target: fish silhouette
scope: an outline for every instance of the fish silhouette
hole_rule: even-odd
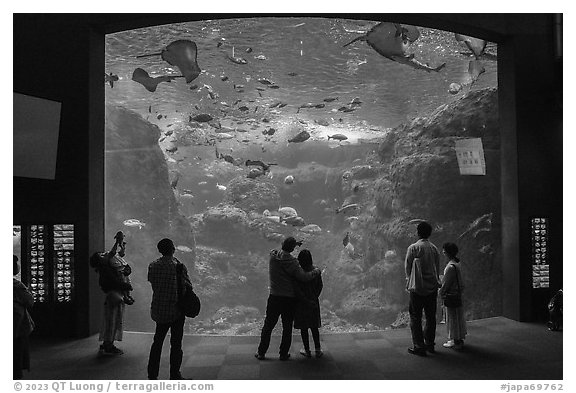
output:
[[[140,68],[136,68],[133,73],[132,80],[141,84],[150,92],[155,92],[159,83],[166,82],[170,82],[174,79],[181,76],[168,76],[150,77],[148,73],[144,69]]]
[[[310,138],[310,135],[306,130],[302,131],[292,138],[288,140],[288,143],[300,143],[305,141]]]
[[[418,61],[414,58],[414,54],[406,54],[411,43],[418,39],[420,33],[416,27],[412,26],[400,26],[402,25],[386,22],[382,22],[371,29],[364,35],[358,37],[343,46],[345,47],[358,41],[365,41],[379,54],[393,61],[410,66],[416,69],[420,69],[428,72],[432,71],[437,72],[446,66],[444,63],[437,67],[431,67]]]
[[[178,67],[185,78],[187,83],[189,83],[195,79],[200,75],[201,71],[197,63],[197,47],[195,42],[188,40],[178,40],[167,45],[165,49],[158,53],[139,55],[138,58],[161,55],[162,59],[171,65]]]
[[[119,80],[119,77],[111,72],[109,73],[111,74],[105,74],[105,83],[109,83],[111,88],[115,87],[114,86],[114,82]]]
[[[343,244],[345,248],[349,243],[350,239],[349,232],[347,232],[343,240]]]

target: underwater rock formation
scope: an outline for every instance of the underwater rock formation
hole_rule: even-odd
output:
[[[390,249],[394,249],[403,257],[405,250],[415,235],[415,225],[408,222],[415,218],[426,219],[435,227],[431,239],[440,248],[445,241],[456,242],[461,250],[459,256],[464,263],[466,293],[465,302],[468,318],[480,318],[499,314],[501,309],[500,290],[501,286],[500,245],[500,157],[497,91],[494,87],[470,92],[458,100],[437,109],[430,116],[415,119],[388,132],[378,151],[382,164],[387,165],[386,175],[377,182],[378,193],[375,198],[377,207],[375,221],[382,222],[375,231]],[[486,176],[466,176],[460,175],[454,147],[455,141],[462,138],[482,138],[486,164]],[[474,238],[470,233],[460,237],[474,220],[492,212],[491,226]],[[403,280],[403,273],[397,280]]]
[[[224,202],[237,207],[247,212],[253,211],[262,212],[267,209],[277,209],[280,204],[280,197],[276,186],[270,181],[266,177],[262,178],[251,179],[244,176],[238,176],[228,183]]]
[[[385,303],[381,297],[382,290],[377,288],[368,288],[350,293],[342,303],[341,307],[336,312],[337,315],[351,322],[364,324],[369,323],[376,325],[382,328],[390,325],[395,319],[402,306],[398,305],[390,305]]]
[[[132,267],[132,279],[136,303],[127,308],[126,329],[154,328],[149,316],[149,297],[150,287],[147,281],[147,265],[160,256],[155,246],[159,240],[158,233],[173,240],[176,246],[184,246],[192,251],[175,253],[181,262],[185,263],[192,275],[194,271],[195,243],[190,224],[178,211],[176,201],[169,182],[169,169],[157,141],[161,133],[158,127],[146,121],[133,112],[120,107],[106,106],[105,119],[106,145],[105,200],[106,206],[105,251],[109,250],[114,242],[113,235],[121,229],[125,234],[127,243],[126,260]],[[136,219],[145,224],[141,227],[130,227],[123,224],[126,219]]]

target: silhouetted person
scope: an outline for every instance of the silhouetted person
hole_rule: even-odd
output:
[[[311,357],[309,341],[308,329],[310,329],[315,347],[315,356],[318,358],[323,355],[321,348],[319,329],[321,325],[320,304],[318,299],[323,287],[321,275],[320,274],[310,281],[304,282],[296,282],[295,291],[298,300],[294,320],[294,329],[300,329],[304,348],[299,352],[304,356]],[[305,249],[300,251],[298,258],[299,264],[305,272],[309,272],[314,269],[312,257],[309,250]]]
[[[315,269],[309,272],[305,272],[300,266],[297,259],[290,254],[294,250],[297,245],[302,245],[292,237],[288,237],[283,241],[281,250],[272,250],[270,253],[269,266],[270,292],[267,303],[265,320],[261,333],[260,343],[255,357],[260,360],[264,359],[270,343],[271,334],[280,316],[282,320],[282,338],[279,352],[280,356],[280,360],[288,360],[290,357],[289,350],[291,345],[292,333],[292,327],[297,298],[296,300],[294,288],[295,281],[309,281],[320,274],[320,269]]]
[[[14,255],[13,258],[13,347],[13,379],[23,379],[23,369],[30,370],[29,334],[34,330],[34,323],[29,313],[34,303],[33,295],[29,290],[26,285],[15,277],[20,271],[18,263],[18,257]]]
[[[163,238],[157,245],[158,250],[163,256],[151,263],[148,272],[148,280],[151,284],[153,292],[151,307],[151,318],[156,322],[156,326],[153,343],[151,347],[147,370],[149,379],[154,380],[158,378],[163,342],[169,329],[171,333],[170,344],[170,380],[184,379],[180,371],[183,356],[182,343],[185,317],[177,305],[178,298],[177,267],[180,262],[174,257],[175,247],[171,239]],[[184,280],[190,282],[186,266],[182,264],[182,275]]]
[[[110,252],[111,258],[111,265],[118,270],[123,281],[128,284],[131,284],[130,275],[132,271],[131,268],[125,260],[124,258],[126,253],[126,242],[124,241],[125,237],[123,231],[118,231],[115,236],[115,244]],[[128,305],[132,305],[134,302],[130,289],[123,292],[123,302]]]
[[[445,299],[447,295],[457,295],[461,296],[464,289],[460,260],[457,256],[458,252],[458,248],[456,244],[452,243],[443,243],[443,254],[447,256],[448,262],[445,268],[442,280],[442,286],[440,290],[440,298]],[[447,348],[460,349],[464,346],[464,339],[467,333],[466,322],[464,312],[463,305],[455,307],[445,306],[446,312],[447,342],[442,345]]]
[[[105,294],[103,316],[100,332],[99,339],[102,343],[99,348],[99,354],[104,355],[120,355],[124,352],[114,345],[114,341],[122,341],[123,335],[123,323],[125,307],[124,298],[125,293],[132,290],[132,286],[126,279],[124,273],[124,267],[120,265],[116,256],[118,244],[117,240],[109,253],[98,252],[93,254],[90,259],[90,265],[99,273],[99,284],[102,290]],[[123,256],[123,250],[121,252]]]
[[[549,331],[556,331],[560,330],[563,318],[563,291],[561,288],[552,298],[548,304],[549,314],[549,322],[547,323]]]
[[[417,232],[419,240],[408,247],[405,260],[405,269],[407,281],[407,288],[410,294],[409,311],[413,346],[408,349],[409,353],[426,357],[426,351],[434,353],[436,325],[437,294],[439,286],[439,253],[437,247],[428,240],[432,232],[432,226],[426,222],[420,222],[417,227]],[[422,313],[423,309],[426,317],[426,324],[423,332],[422,325]]]

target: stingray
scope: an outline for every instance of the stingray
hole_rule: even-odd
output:
[[[476,59],[470,61],[468,68],[469,80],[465,83],[451,83],[448,90],[449,94],[457,94],[465,87],[471,89],[474,84],[485,71],[485,69],[480,61]]]
[[[155,92],[159,83],[166,82],[170,82],[174,79],[183,76],[168,76],[150,77],[148,73],[144,69],[140,68],[136,68],[133,73],[132,80],[141,84],[150,92]]]
[[[159,53],[140,55],[136,57],[138,58],[161,55],[162,59],[171,65],[178,67],[185,78],[187,83],[189,83],[195,79],[200,75],[201,71],[197,63],[197,47],[194,41],[187,40],[178,40],[171,43]]]
[[[472,60],[469,62],[468,73],[471,79],[470,83],[470,87],[473,87],[472,86],[485,71],[485,69],[482,64],[479,60]]]
[[[417,40],[420,34],[417,28],[413,26],[403,26],[396,24],[383,22],[375,26],[364,35],[358,37],[343,46],[343,48],[358,41],[365,41],[379,54],[393,61],[410,66],[416,69],[424,70],[428,72],[433,71],[437,72],[445,67],[445,63],[435,68],[420,62],[414,58],[414,54],[409,55],[406,53],[411,43]]]
[[[458,42],[463,42],[474,56],[476,59],[485,58],[489,60],[496,60],[497,56],[493,54],[485,52],[487,44],[487,41],[480,39],[455,33],[455,37]],[[460,53],[467,55],[470,53],[462,52]]]

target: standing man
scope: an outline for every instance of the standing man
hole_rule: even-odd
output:
[[[180,262],[174,257],[175,247],[171,239],[164,238],[156,245],[162,257],[151,263],[148,272],[148,280],[151,284],[153,292],[151,307],[151,317],[156,322],[156,326],[153,343],[150,352],[147,371],[149,380],[156,380],[158,376],[163,342],[170,328],[171,333],[170,344],[170,380],[184,380],[180,372],[183,355],[182,344],[185,316],[177,306],[178,295],[177,274],[177,266]],[[185,264],[183,265],[182,274],[184,280],[190,281]]]
[[[294,237],[288,237],[283,241],[281,250],[272,250],[270,254],[269,266],[270,292],[267,304],[265,321],[261,333],[261,340],[255,357],[260,360],[265,359],[265,355],[269,347],[272,330],[273,330],[280,316],[282,320],[282,336],[279,353],[280,355],[280,360],[288,360],[290,357],[289,350],[291,345],[292,335],[292,327],[297,299],[294,290],[294,284],[295,280],[304,282],[309,281],[321,273],[318,268],[306,273],[300,266],[298,261],[291,253],[297,245],[301,246],[302,242],[297,242]]]
[[[410,295],[409,310],[413,346],[408,349],[409,353],[421,356],[426,356],[426,352],[434,353],[436,324],[437,293],[439,286],[439,252],[436,246],[428,240],[432,232],[432,228],[430,224],[424,221],[418,224],[417,229],[419,240],[408,247],[405,260],[405,269],[407,281],[407,287]],[[422,310],[424,310],[426,321],[424,332],[422,328]]]

